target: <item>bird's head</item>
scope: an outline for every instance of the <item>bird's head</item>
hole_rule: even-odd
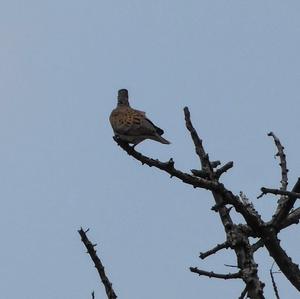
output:
[[[128,90],[126,89],[120,89],[118,92],[118,106],[129,106],[128,95]]]

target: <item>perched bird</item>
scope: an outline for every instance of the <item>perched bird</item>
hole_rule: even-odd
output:
[[[164,132],[164,131],[152,123],[146,116],[145,112],[137,110],[131,108],[128,99],[128,92],[125,88],[118,91],[118,100],[117,107],[111,112],[110,117],[110,122],[116,137],[120,138],[121,140],[134,145],[134,146],[146,139],[151,139],[159,142],[165,144],[170,144],[170,142],[161,136]]]

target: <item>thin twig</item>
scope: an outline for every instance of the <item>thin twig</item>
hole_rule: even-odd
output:
[[[238,268],[238,266],[236,265],[224,264],[224,266],[232,268]]]
[[[222,174],[226,172],[233,167],[233,163],[234,165],[233,161],[231,161],[227,163],[223,166],[216,170],[216,172],[215,176],[218,178],[220,178]]]
[[[225,279],[225,280],[230,279],[238,279],[242,278],[242,276],[241,271],[240,271],[236,273],[221,274],[215,273],[211,271],[211,272],[201,270],[196,267],[190,267],[190,271],[199,275],[200,276],[206,276],[210,278],[214,278]]]
[[[92,295],[92,299],[95,299],[95,295],[94,291],[90,294]]]
[[[217,244],[214,248],[203,253],[201,252],[199,257],[202,259],[204,259],[209,256],[216,253],[217,252],[223,249],[226,249],[230,247],[230,245],[228,241],[225,242],[221,244]]]
[[[190,113],[188,107],[184,107],[184,112],[186,124],[186,126],[191,135],[193,142],[194,142],[196,154],[197,154],[201,162],[202,170],[211,169],[212,169],[212,167],[208,157],[208,155],[205,151],[202,143],[202,139],[199,137],[197,132],[194,128],[191,122],[190,115]]]
[[[95,246],[88,238],[84,230],[82,228],[77,232],[80,234],[82,242],[83,242],[86,248],[88,253],[93,261],[96,268],[103,284],[105,288],[107,296],[108,299],[116,299],[117,297],[113,289],[112,284],[109,280],[105,272],[104,266],[103,265],[99,257],[97,256],[96,251],[94,248]]]
[[[261,190],[262,194],[261,195],[257,197],[257,199],[261,198],[263,195],[268,194],[281,195],[291,197],[297,199],[295,198],[300,198],[300,193],[289,191],[287,191],[276,189],[262,187]]]
[[[270,273],[273,287],[276,297],[276,299],[280,299],[278,289],[274,278],[273,271],[273,267],[275,262],[274,261],[270,270]]]
[[[279,152],[275,155],[280,157],[280,162],[279,164],[281,168],[281,190],[285,191],[287,190],[288,180],[288,172],[286,160],[286,156],[284,152],[284,148],[281,143],[278,137],[272,132],[268,133],[268,136],[272,136],[273,138],[278,151]]]

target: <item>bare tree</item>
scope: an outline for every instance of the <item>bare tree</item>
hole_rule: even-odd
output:
[[[242,192],[237,196],[219,181],[223,174],[233,167],[233,161],[227,163],[222,166],[220,161],[211,161],[201,139],[192,124],[189,110],[185,106],[184,111],[186,127],[192,138],[201,168],[191,170],[191,174],[176,169],[173,159],[163,162],[146,156],[138,152],[127,143],[116,137],[113,138],[119,146],[131,156],[142,163],[159,169],[195,188],[208,189],[212,194],[216,203],[212,209],[218,213],[227,238],[210,250],[200,253],[200,258],[204,259],[224,249],[232,249],[236,256],[238,272],[232,273],[217,273],[210,271],[206,271],[191,266],[190,271],[198,275],[222,279],[240,279],[244,282],[245,286],[238,298],[265,299],[263,290],[265,285],[258,276],[258,266],[253,255],[257,250],[264,247],[269,253],[281,271],[295,288],[300,292],[300,271],[298,265],[293,262],[281,245],[278,236],[280,231],[293,224],[299,223],[300,215],[300,208],[293,209],[295,202],[300,196],[300,177],[290,192],[287,190],[288,182],[288,172],[285,153],[280,141],[272,131],[268,134],[274,140],[280,162],[281,178],[279,189],[274,189],[262,187],[259,198],[266,194],[280,195],[277,206],[270,221],[264,222],[253,204]],[[245,223],[235,223],[231,217],[232,208],[243,217]],[[279,297],[272,270],[270,272],[275,293]],[[257,239],[254,243],[250,243],[250,237]],[[101,278],[107,290],[107,281]],[[95,259],[89,249],[88,251],[94,261]],[[108,298],[117,298],[109,296],[108,291]]]

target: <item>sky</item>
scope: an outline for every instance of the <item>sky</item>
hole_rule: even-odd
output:
[[[142,165],[120,149],[111,138],[113,134],[107,117],[116,105],[117,89],[128,88],[132,107],[146,111],[150,119],[165,130],[165,137],[173,143],[166,146],[152,141],[142,142],[136,149],[144,154],[164,161],[172,157],[177,167],[184,171],[199,167],[192,142],[184,126],[183,107],[188,105],[195,126],[212,160],[234,161],[234,168],[224,175],[222,182],[237,195],[241,190],[251,199],[265,220],[269,220],[276,206],[276,198],[269,196],[257,200],[261,186],[276,188],[280,186],[280,169],[274,157],[276,150],[268,132],[273,130],[285,146],[289,171],[289,187],[293,186],[300,174],[299,148],[300,68],[300,2],[272,0],[258,1],[206,1],[129,0],[117,1],[91,0],[87,1],[67,0],[38,1],[34,0],[2,0],[0,4],[0,141],[0,194],[1,200],[0,219],[2,245],[0,251],[1,298],[47,299],[90,298],[93,289],[97,299],[105,298],[104,289],[77,233],[78,228],[90,228],[88,235],[97,245],[98,251],[119,298],[143,299],[164,298],[238,298],[243,288],[241,281],[224,281],[199,277],[188,271],[191,265],[205,270],[225,273],[233,270],[223,265],[236,263],[234,253],[226,250],[203,261],[198,258],[199,252],[207,250],[224,241],[225,235],[217,214],[211,211],[213,200],[209,192],[192,188],[160,171]],[[299,227],[292,226],[279,235],[283,246],[296,263],[300,263]],[[265,298],[274,298],[269,273],[272,261],[265,249],[255,253],[261,279],[266,283]],[[299,298],[298,293],[281,273],[275,275],[281,297],[292,299]],[[235,220],[242,221],[240,217],[232,213]]]

